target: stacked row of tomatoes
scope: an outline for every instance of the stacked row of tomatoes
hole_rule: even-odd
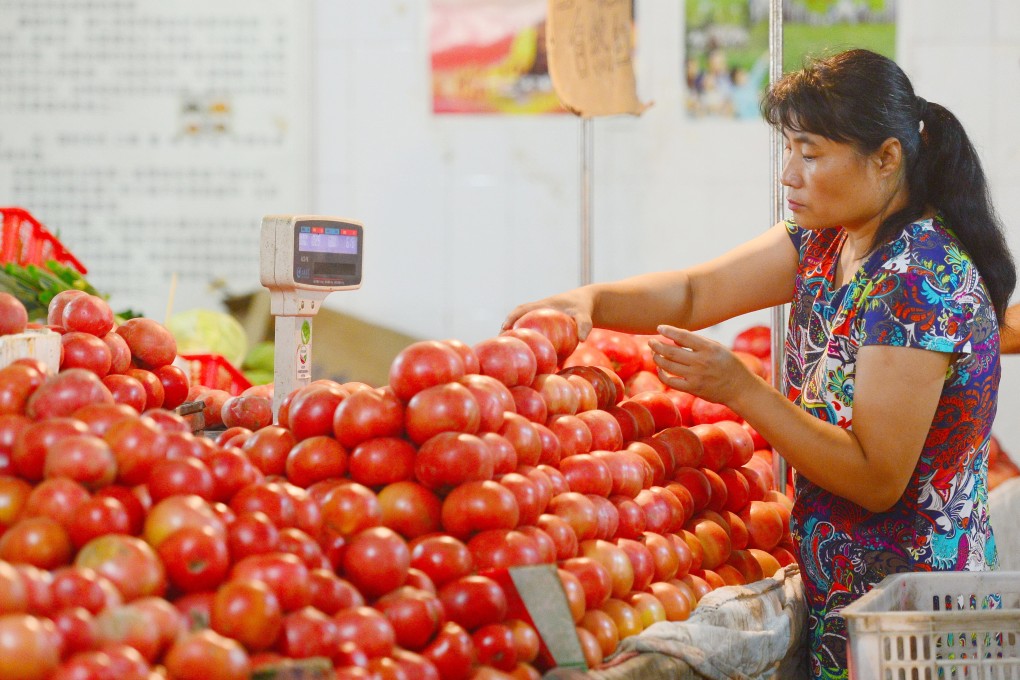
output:
[[[165,329],[146,319],[82,331],[55,297],[49,325],[64,334],[87,333],[104,344],[115,334],[131,352],[127,366],[84,361],[65,344],[61,371],[51,375],[37,362],[22,359],[0,370],[0,678],[248,678],[253,671],[301,662],[305,671],[340,678],[534,678],[554,662],[503,574],[513,566],[553,564],[588,665],[597,666],[627,637],[658,621],[686,619],[704,594],[721,585],[759,580],[789,562],[788,499],[774,491],[768,446],[726,409],[666,388],[655,376],[639,337],[598,330],[580,344],[571,318],[548,310],[529,313],[512,330],[470,346],[456,340],[415,342],[394,358],[387,387],[319,380],[285,397],[275,424],[233,425],[211,437],[194,432],[171,408],[180,391],[165,387],[176,349]],[[115,374],[135,378],[146,394],[144,403],[118,387]],[[184,398],[210,394],[185,382]],[[267,399],[264,388],[243,398]]]

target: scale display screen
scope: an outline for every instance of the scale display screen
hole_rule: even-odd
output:
[[[328,287],[359,285],[361,281],[362,265],[363,230],[361,225],[335,222],[320,222],[307,220],[295,222],[294,231],[294,263],[293,272],[295,283]]]

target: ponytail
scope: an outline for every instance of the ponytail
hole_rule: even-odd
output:
[[[1016,282],[1015,267],[1000,221],[993,206],[988,186],[978,155],[959,120],[945,106],[920,100],[922,112],[921,146],[916,171],[908,180],[915,179],[919,186],[908,185],[913,203],[915,191],[922,203],[936,207],[975,263],[983,278],[1001,324]]]

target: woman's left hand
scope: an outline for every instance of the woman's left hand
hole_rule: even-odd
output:
[[[658,329],[659,333],[673,342],[650,340],[649,345],[653,353],[653,359],[658,368],[658,377],[667,385],[675,389],[692,394],[703,399],[732,407],[738,396],[753,386],[758,377],[729,349],[717,342],[710,340],[690,331],[662,324]]]

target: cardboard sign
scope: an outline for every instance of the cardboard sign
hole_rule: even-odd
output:
[[[634,21],[631,0],[549,0],[546,35],[550,74],[555,89],[565,107],[581,117],[589,117],[622,114],[640,115],[648,106],[637,99],[633,62]]]

